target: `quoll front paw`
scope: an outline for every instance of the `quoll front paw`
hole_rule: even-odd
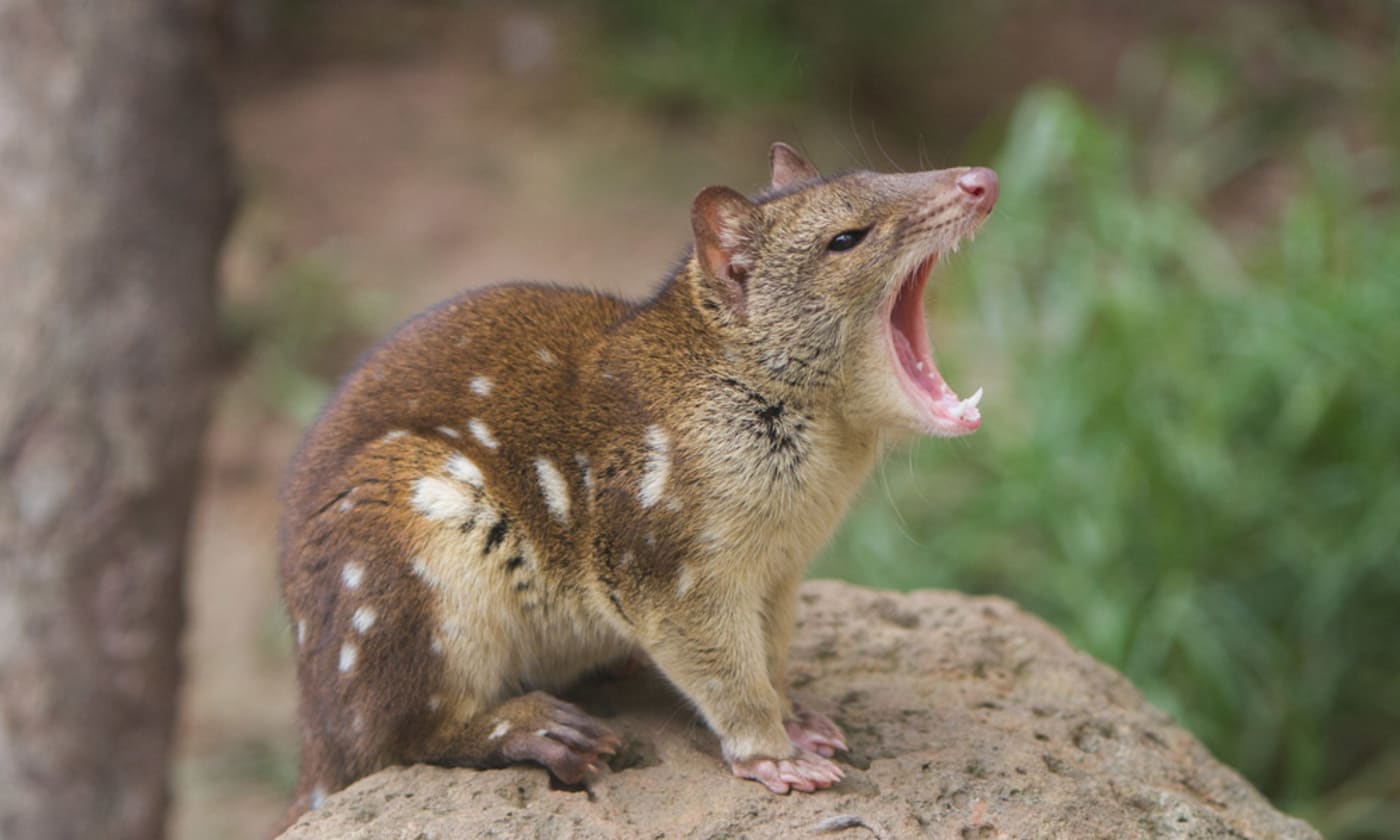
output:
[[[761,758],[731,761],[730,766],[734,775],[760,782],[774,793],[785,794],[792,790],[808,792],[827,788],[844,778],[844,770],[829,759],[807,750],[801,750],[791,758],[777,759]]]
[[[578,784],[588,775],[597,771],[600,758],[615,753],[621,740],[603,724],[576,706],[541,692],[534,692],[513,702],[510,716],[493,730],[492,736],[501,740],[500,754],[511,761],[534,761],[546,767],[557,779],[566,784]]]
[[[783,722],[791,743],[800,749],[812,751],[829,758],[835,755],[838,750],[843,751],[848,749],[844,735],[836,724],[828,717],[799,703],[794,703],[794,714]]]

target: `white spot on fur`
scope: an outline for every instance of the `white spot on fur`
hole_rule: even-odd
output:
[[[534,463],[540,485],[546,504],[554,518],[561,522],[567,522],[570,508],[570,500],[566,483],[563,477],[550,459],[542,457],[535,459]]]
[[[447,618],[442,622],[441,629],[442,636],[449,642],[454,642],[460,640],[464,634],[461,622],[454,618]]]
[[[353,508],[355,503],[348,495],[338,504],[337,509],[340,512],[347,512]]]
[[[445,470],[450,477],[479,489],[484,486],[484,477],[478,466],[464,455],[457,453],[448,458],[445,464]]]
[[[381,437],[380,441],[383,443],[388,443],[399,439],[409,434],[404,430],[392,430]]]
[[[435,428],[437,432],[445,436],[455,439],[459,439],[461,435],[456,429],[446,426],[439,426]]]
[[[672,496],[667,499],[665,505],[668,510],[672,512],[678,512],[682,509],[683,505],[679,498]]]
[[[434,654],[441,655],[444,653],[444,648],[442,640],[438,637],[435,636],[430,645],[430,649]]]
[[[630,566],[634,560],[634,553],[630,550],[625,550],[620,559],[620,565],[624,567]]]
[[[352,720],[352,730],[358,733],[363,732],[365,728],[365,721],[364,716],[360,713],[356,713]]]
[[[497,722],[497,724],[487,738],[491,741],[497,740],[509,733],[511,726],[510,722],[506,721]]]
[[[352,643],[347,642],[342,644],[340,649],[338,666],[341,673],[347,673],[353,669],[358,656],[358,648]]]
[[[463,519],[471,514],[475,506],[472,498],[468,497],[456,483],[430,476],[418,479],[414,484],[414,493],[411,501],[413,508],[431,520]]]
[[[429,696],[427,703],[428,709],[433,712],[438,711],[441,707],[443,701],[441,695],[434,694]]]
[[[347,564],[343,567],[341,576],[343,585],[348,589],[354,590],[359,588],[363,579],[364,569],[360,564],[352,562]]]
[[[493,387],[493,383],[491,379],[483,376],[477,376],[471,380],[469,386],[471,391],[481,397],[486,397],[490,395]]]
[[[647,429],[646,436],[647,457],[644,465],[639,487],[639,497],[643,508],[651,508],[659,501],[664,493],[670,467],[670,442],[666,433],[659,426],[653,425]]]
[[[547,737],[549,733],[547,729],[542,728],[535,731],[533,734],[538,737]]]
[[[557,358],[551,351],[545,348],[541,348],[537,350],[537,357],[547,365],[553,365],[557,364]]]
[[[682,565],[678,576],[676,588],[676,594],[677,598],[683,598],[687,593],[693,584],[694,574],[689,566]]]
[[[310,798],[310,802],[309,806],[311,810],[317,810],[321,808],[327,796],[326,789],[322,786],[318,785],[311,790]]]
[[[431,587],[440,587],[442,582],[437,576],[432,573],[427,564],[422,558],[415,558],[412,563],[411,568],[413,573]]]
[[[375,623],[377,619],[377,612],[373,607],[365,605],[356,609],[352,616],[352,624],[357,633],[363,634],[369,630]]]
[[[468,425],[469,430],[471,434],[482,446],[493,450],[498,447],[498,443],[492,434],[485,422],[479,419],[472,419]]]
[[[299,620],[296,625],[296,643],[298,647],[304,646],[306,635],[306,620]]]

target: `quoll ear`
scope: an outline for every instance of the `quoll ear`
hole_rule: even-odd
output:
[[[759,241],[759,210],[746,197],[728,187],[712,186],[702,191],[695,199],[691,214],[698,260],[706,285],[736,314],[742,317],[745,312],[748,275],[756,260]]]
[[[819,179],[821,176],[817,169],[792,147],[782,142],[774,142],[770,149],[771,187],[776,190],[784,189],[792,185],[805,181]]]

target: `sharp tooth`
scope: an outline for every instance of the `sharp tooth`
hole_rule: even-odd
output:
[[[969,397],[959,402],[951,412],[952,416],[957,419],[966,419],[969,413],[976,414],[977,407],[983,395],[983,390],[980,386],[975,393]]]

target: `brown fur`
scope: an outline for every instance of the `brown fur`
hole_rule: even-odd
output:
[[[774,192],[755,203],[726,188],[707,189],[695,202],[696,250],[653,299],[637,306],[599,294],[532,286],[502,287],[458,297],[414,318],[371,352],[346,380],[295,458],[286,495],[281,574],[298,646],[303,762],[293,815],[377,768],[414,761],[480,766],[537,760],[566,781],[579,782],[617,743],[605,727],[550,695],[589,669],[643,652],[691,699],[718,734],[736,772],[747,762],[798,758],[783,722],[809,719],[786,699],[784,667],[801,569],[829,533],[877,456],[881,432],[910,428],[893,405],[871,335],[915,239],[959,237],[981,219],[949,212],[957,170],[902,176],[857,173],[825,181],[793,151],[779,144],[773,154]],[[826,249],[835,232],[874,225],[861,247],[837,256]]]

